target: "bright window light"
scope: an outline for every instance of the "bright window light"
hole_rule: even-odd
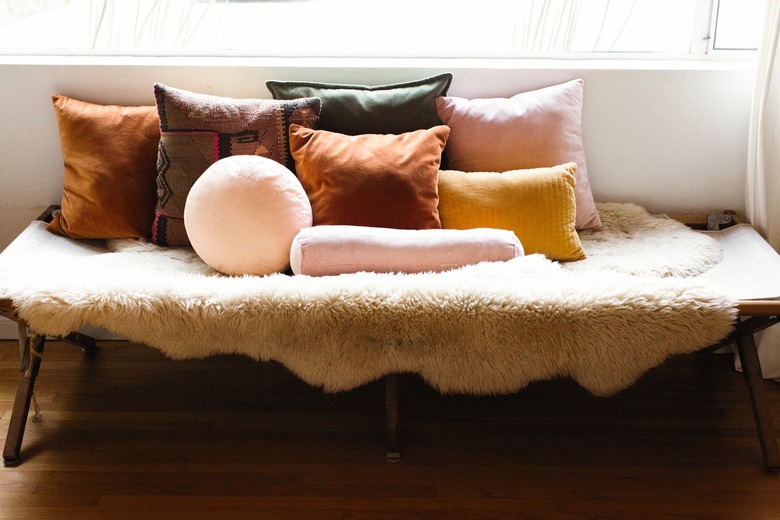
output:
[[[698,54],[704,35],[696,32],[710,11],[700,7],[712,0],[489,0],[452,2],[447,0],[9,0],[0,3],[0,52],[25,54],[235,55],[258,56],[435,57],[508,57],[624,53]],[[756,14],[741,7],[760,0],[721,0],[722,10],[729,9],[728,20],[738,20],[737,26],[750,25]],[[722,39],[738,38],[731,28]]]
[[[716,24],[713,46],[714,50],[751,50],[757,48],[760,31],[758,26],[764,0],[719,0],[715,14]]]

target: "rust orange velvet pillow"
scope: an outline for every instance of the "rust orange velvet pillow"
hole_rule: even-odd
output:
[[[429,229],[441,227],[438,211],[438,173],[441,155],[449,135],[449,127],[441,125],[428,129],[399,134],[367,134],[352,136],[321,130],[314,130],[293,124],[290,129],[290,145],[298,176],[311,202],[314,225],[353,225],[405,229]]]
[[[95,104],[55,94],[52,98],[56,114],[64,163],[64,178],[61,211],[48,226],[48,230],[74,238],[150,238],[156,201],[157,151],[160,138],[159,120],[155,106],[130,107]]]

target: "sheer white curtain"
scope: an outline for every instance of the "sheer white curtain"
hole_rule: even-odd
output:
[[[775,250],[780,251],[780,51],[778,44],[780,37],[780,0],[766,0],[763,35],[759,45],[756,84],[754,94],[750,125],[746,193],[747,217],[752,224],[769,242]],[[764,332],[759,338],[759,355],[764,376],[770,378],[780,378],[780,327],[774,327]]]

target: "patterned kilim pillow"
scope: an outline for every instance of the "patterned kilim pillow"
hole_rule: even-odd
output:
[[[305,98],[287,101],[260,99],[236,99],[200,94],[170,87],[157,83],[154,87],[157,109],[159,114],[161,135],[157,163],[157,202],[151,240],[158,245],[173,246],[189,245],[183,218],[185,202],[193,184],[210,165],[222,158],[235,155],[256,155],[272,159],[291,169],[295,166],[290,154],[288,135],[289,125],[293,123],[312,128],[316,127],[322,104],[318,98]]]

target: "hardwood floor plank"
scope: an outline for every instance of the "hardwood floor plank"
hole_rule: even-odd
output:
[[[580,520],[593,518],[764,519],[780,517],[780,478],[764,472],[745,385],[728,356],[674,358],[625,391],[606,399],[593,397],[568,380],[537,383],[513,396],[441,396],[413,375],[400,377],[402,462],[393,465],[384,461],[384,387],[380,381],[350,392],[329,395],[305,384],[279,365],[234,357],[175,362],[148,348],[123,342],[103,342],[97,356],[86,356],[70,345],[52,341],[47,347],[36,389],[43,420],[28,424],[20,467],[0,469],[0,520],[75,518],[108,520],[281,518],[288,519],[480,519],[547,518]],[[0,441],[5,437],[18,375],[17,345],[0,341]],[[780,421],[780,388],[767,381],[769,408]]]

